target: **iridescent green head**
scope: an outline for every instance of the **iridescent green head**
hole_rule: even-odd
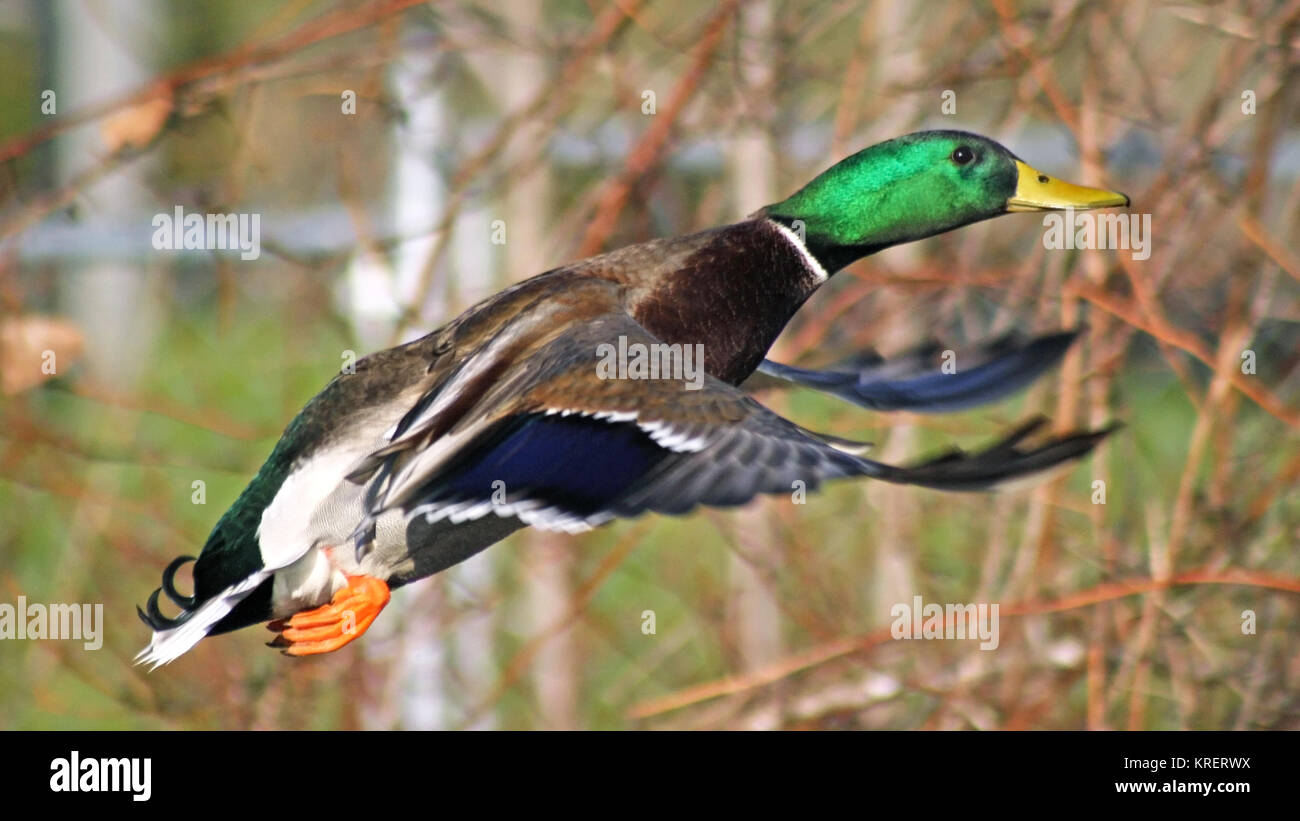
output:
[[[1127,196],[1115,192],[1077,186],[1054,179],[1031,168],[1003,146],[980,135],[957,131],[930,131],[911,134],[868,147],[833,166],[788,199],[765,208],[761,213],[803,233],[809,248],[831,272],[860,257],[889,246],[945,232],[964,225],[1014,211],[1095,208],[1130,204]]]

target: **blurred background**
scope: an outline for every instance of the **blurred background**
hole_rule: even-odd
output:
[[[0,728],[1295,728],[1300,725],[1300,223],[1300,2],[811,2],[279,0],[0,0],[0,602],[103,603],[104,647],[89,652],[77,641],[0,641]],[[130,665],[149,633],[135,616],[172,556],[196,553],[296,412],[347,358],[420,336],[506,284],[598,251],[738,220],[863,146],[920,128],[960,128],[990,135],[1045,172],[1130,193],[1134,212],[1151,215],[1151,253],[1044,250],[1041,217],[1014,215],[869,257],[836,276],[793,320],[772,356],[815,367],[868,348],[893,354],[934,338],[957,349],[1008,332],[1089,326],[1064,364],[1022,396],[976,412],[940,417],[871,413],[807,391],[763,392],[760,401],[807,427],[878,442],[877,458],[905,462],[955,442],[973,448],[1039,411],[1063,429],[1120,420],[1127,426],[1069,474],[1018,494],[961,496],[863,483],[835,483],[801,504],[770,498],[735,511],[624,521],[578,537],[525,531],[436,577],[403,588],[365,637],[332,655],[294,661],[266,648],[258,627],[213,639],[152,675]],[[892,641],[890,607],[919,595],[927,602],[998,602],[1001,641]],[[154,216],[183,212],[260,214],[261,252],[154,249]]]

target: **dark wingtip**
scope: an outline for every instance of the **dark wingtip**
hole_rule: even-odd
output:
[[[997,445],[996,449],[1002,449],[1014,446],[1045,426],[1049,424],[1050,420],[1046,415],[1036,414],[1016,427]]]
[[[906,410],[921,413],[942,413],[959,411],[994,402],[1021,390],[1063,359],[1086,328],[1081,325],[1073,329],[1059,330],[1027,338],[1021,332],[1011,331],[976,347],[973,364],[953,378],[935,361],[942,348],[939,343],[929,342],[909,353],[890,359],[873,356],[866,360],[851,357],[827,370],[804,369],[764,360],[759,369],[772,378],[831,394],[859,406],[881,411]]]
[[[1086,325],[1081,325],[1076,328],[1045,334],[1034,339],[1024,346],[1028,350],[1036,347],[1050,351],[1051,355],[1050,366],[1063,357],[1066,352],[1087,330]]]
[[[1125,428],[1127,424],[1120,420],[1113,420],[1092,434],[1100,441],[1108,436]]]
[[[1124,425],[1114,420],[1096,431],[1072,431],[1058,435],[1052,435],[1039,444],[1020,447],[1030,435],[1042,429],[1049,420],[1039,415],[1019,425],[1001,440],[984,450],[971,453],[956,449],[911,466],[895,470],[885,477],[891,481],[924,486],[942,490],[965,491],[992,490],[1006,482],[1042,473],[1085,457],[1105,438]]]

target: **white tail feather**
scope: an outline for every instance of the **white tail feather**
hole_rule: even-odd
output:
[[[197,607],[183,623],[173,628],[154,632],[150,644],[135,656],[135,664],[149,664],[151,671],[174,660],[192,648],[223,618],[241,601],[272,574],[263,569],[233,585]]]

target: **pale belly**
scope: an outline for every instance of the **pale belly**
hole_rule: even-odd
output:
[[[490,514],[473,521],[455,524],[444,521],[428,524],[418,515],[408,521],[400,511],[389,511],[377,521],[374,543],[368,553],[358,562],[354,546],[347,537],[361,516],[361,500],[359,492],[356,499],[336,500],[342,503],[332,507],[324,531],[335,535],[323,540],[292,564],[275,573],[272,597],[272,617],[280,618],[325,604],[346,585],[348,576],[364,575],[384,580],[391,589],[433,575],[470,557],[524,526],[518,519]]]

